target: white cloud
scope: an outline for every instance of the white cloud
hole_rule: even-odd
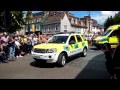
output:
[[[103,24],[106,19],[110,16],[114,16],[115,14],[119,12],[120,11],[100,11],[100,14],[96,16],[91,17],[96,20],[98,20],[96,21],[100,24]]]

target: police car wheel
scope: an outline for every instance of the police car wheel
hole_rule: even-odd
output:
[[[84,58],[87,54],[87,50],[88,49],[84,48],[82,54],[82,55]]]
[[[66,63],[66,59],[67,59],[65,54],[63,53],[61,53],[58,58],[58,59],[57,63],[61,66],[64,66]]]

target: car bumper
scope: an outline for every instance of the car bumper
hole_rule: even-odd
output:
[[[36,53],[32,51],[31,53],[33,58],[36,59],[40,60],[44,60],[48,63],[55,63],[56,62],[58,58],[58,54],[54,53]]]

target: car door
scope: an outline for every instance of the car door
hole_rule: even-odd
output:
[[[69,40],[68,43],[69,50],[69,54],[70,56],[76,54],[75,46],[76,42],[75,36],[73,35],[72,35]]]
[[[82,52],[83,48],[83,44],[82,39],[80,36],[81,35],[76,35],[77,43],[76,42],[75,46],[77,53],[78,53]]]
[[[118,44],[118,39],[116,35],[117,35],[116,32],[116,30],[114,30],[109,36],[109,44],[110,44],[112,48],[116,48],[116,47]]]

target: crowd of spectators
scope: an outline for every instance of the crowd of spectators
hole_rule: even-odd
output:
[[[31,53],[32,47],[35,45],[43,43],[47,41],[52,35],[43,35],[42,33],[42,35],[39,33],[35,34],[35,33],[24,35],[22,35],[15,33],[8,34],[3,32],[0,32],[0,62],[7,63],[12,60],[16,60],[14,59],[19,58]]]

